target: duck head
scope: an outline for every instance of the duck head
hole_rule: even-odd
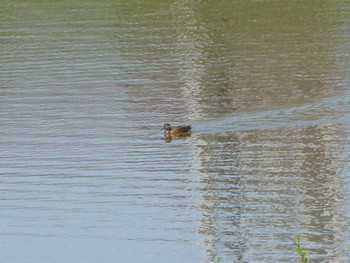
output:
[[[168,131],[172,131],[170,130],[172,129],[170,124],[169,123],[165,123],[163,126],[162,130]]]

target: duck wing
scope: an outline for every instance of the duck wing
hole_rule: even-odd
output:
[[[179,133],[189,133],[191,131],[192,127],[190,126],[180,126],[176,127],[176,132]]]

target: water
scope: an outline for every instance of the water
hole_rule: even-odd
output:
[[[349,83],[349,5],[344,1],[305,1],[297,4],[293,1],[238,1],[200,2],[176,1],[166,3],[154,1],[114,2],[109,1],[59,2],[4,1],[1,5],[0,64],[0,194],[0,251],[4,262],[212,262],[219,256],[222,262],[297,262],[297,257],[292,244],[295,234],[302,234],[302,246],[309,251],[309,258],[315,262],[346,262],[350,260],[349,205],[350,192],[349,169]],[[193,127],[193,136],[183,139],[165,140],[160,130],[164,122],[175,124],[190,123]]]

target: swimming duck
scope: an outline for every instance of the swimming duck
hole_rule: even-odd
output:
[[[165,137],[178,136],[178,137],[182,136],[186,136],[190,135],[192,127],[188,125],[188,126],[183,125],[183,126],[172,127],[169,123],[165,123],[163,126],[162,130],[164,130],[164,133]]]

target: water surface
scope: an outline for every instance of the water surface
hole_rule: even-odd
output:
[[[292,243],[295,234],[302,234],[302,246],[309,251],[309,259],[317,262],[346,262],[350,259],[349,206],[350,196],[349,163],[350,78],[349,63],[349,5],[343,1],[283,1],[242,1],[198,2],[178,1],[166,3],[155,1],[3,1],[0,10],[0,68],[0,194],[0,252],[6,262],[212,262],[219,256],[223,262],[297,262]],[[175,124],[190,123],[194,128],[190,138],[165,140],[160,130],[164,122]]]

